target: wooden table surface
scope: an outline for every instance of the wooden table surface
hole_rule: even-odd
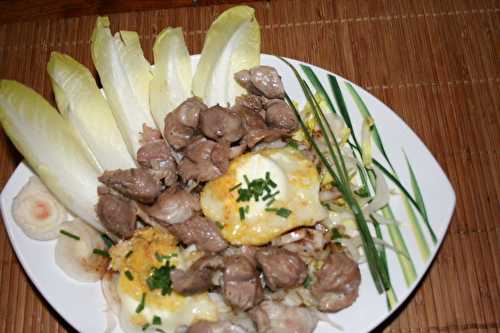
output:
[[[299,59],[333,71],[363,86],[397,112],[430,149],[449,177],[457,194],[457,207],[448,233],[436,260],[417,292],[386,322],[378,329],[393,333],[436,332],[500,332],[500,70],[500,2],[496,0],[310,0],[272,0],[250,2],[262,27],[262,51]],[[234,1],[186,0],[161,1],[151,0],[95,1],[72,0],[68,1],[33,0],[29,1],[0,1],[0,78],[16,79],[34,88],[53,102],[50,84],[45,68],[50,52],[54,50],[66,52],[91,68],[89,41],[96,14],[110,13],[113,28],[139,31],[146,56],[151,60],[154,37],[166,25],[183,26],[191,53],[200,53],[205,32],[211,21]],[[17,260],[2,224],[0,230],[0,332],[71,332],[71,327],[51,308],[31,283]],[[4,185],[22,158],[0,129],[0,189]]]

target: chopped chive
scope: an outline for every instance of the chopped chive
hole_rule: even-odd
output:
[[[128,280],[132,281],[134,279],[132,274],[131,272],[127,270],[128,271],[125,271],[124,275],[125,273],[125,275],[128,279]]]
[[[143,325],[142,328],[143,331],[147,330],[150,326],[150,325],[151,324],[147,323]]]
[[[105,234],[101,234],[101,237],[107,248],[113,247],[111,246],[115,245],[115,243],[109,236]]]
[[[270,208],[265,208],[265,211],[270,212],[277,212],[278,209],[277,208],[273,208],[269,207]]]
[[[268,171],[266,171],[265,176],[266,181],[269,181],[270,179],[270,172]]]
[[[284,218],[288,218],[290,216],[291,212],[292,211],[286,208],[280,208],[276,211],[276,215],[277,215]]]
[[[144,310],[145,304],[146,295],[147,294],[143,293],[141,299],[141,300],[136,309],[135,312],[138,313],[142,312]]]
[[[275,201],[275,200],[273,197],[271,200],[266,203],[266,207],[270,207]]]
[[[339,232],[337,228],[333,228],[332,231],[332,240],[336,240],[342,238],[342,236],[340,232]]]
[[[263,201],[269,200],[267,199],[273,198],[281,192],[279,190],[277,191],[276,192],[271,194],[266,194],[263,198],[262,197]]]
[[[248,213],[249,211],[249,206],[247,206],[249,205],[245,206],[245,213]]]
[[[272,188],[276,188],[277,186],[277,184],[270,179],[268,180],[269,186],[271,186]]]
[[[217,221],[216,223],[215,221],[216,226],[220,229],[222,230],[224,228],[224,224],[221,223]]]
[[[153,318],[152,323],[154,325],[161,325],[162,321],[160,317],[155,315]]]
[[[240,207],[239,210],[240,220],[244,220],[245,218],[245,209],[242,207]]]
[[[248,175],[245,175],[243,176],[246,183],[247,187],[250,185],[250,182],[247,176]]]
[[[230,187],[229,192],[231,192],[237,189],[242,185],[241,182],[239,183],[231,188]]]
[[[292,139],[289,139],[287,143],[288,146],[295,149],[298,149],[298,142]]]
[[[93,254],[99,255],[103,257],[108,257],[108,258],[110,257],[109,253],[105,250],[100,249],[96,248],[93,249]]]
[[[125,256],[125,258],[127,258],[131,256],[133,252],[132,250],[129,250]]]
[[[312,279],[310,275],[307,275],[306,279],[304,280],[303,287],[307,289],[308,289],[311,284],[312,280]]]
[[[67,231],[63,229],[62,230],[61,228],[60,233],[66,236],[75,240],[80,240],[80,237]]]
[[[172,258],[177,256],[177,253],[173,253],[166,255],[161,255],[160,253],[156,252],[155,253],[155,257],[158,261],[162,262],[164,260],[170,260]]]

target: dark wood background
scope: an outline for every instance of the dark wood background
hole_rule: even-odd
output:
[[[457,194],[457,208],[443,246],[434,264],[416,293],[379,330],[397,333],[432,332],[499,332],[500,328],[500,72],[500,2],[496,0],[273,0],[249,2],[256,8],[257,17],[262,27],[262,52],[284,55],[315,64],[337,73],[361,85],[394,109],[427,145],[448,175]],[[132,0],[112,1],[52,0],[10,1],[0,0],[0,78],[16,79],[32,87],[52,101],[52,94],[45,67],[52,49],[67,53],[91,68],[89,41],[96,14],[110,14],[113,29],[138,30],[146,57],[151,58],[155,34],[167,25],[183,26],[191,53],[200,53],[206,30],[213,19],[231,4],[242,1],[190,0]],[[0,332],[63,332],[71,329],[49,306],[32,285],[18,262],[2,225],[0,232]],[[0,189],[5,184],[21,158],[0,129]]]

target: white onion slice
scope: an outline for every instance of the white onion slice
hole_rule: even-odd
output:
[[[63,234],[59,235],[55,249],[55,263],[70,277],[81,282],[95,282],[101,279],[107,268],[109,259],[101,255],[93,254],[93,249],[105,249],[106,247],[100,235],[100,233],[87,224],[76,218],[75,220],[66,222],[61,225],[61,229],[80,238],[77,240]]]
[[[28,182],[14,199],[12,209],[12,213],[15,221],[27,236],[36,240],[49,240],[57,238],[60,226],[67,218],[68,214],[66,210],[49,191],[37,176],[32,176]]]
[[[390,199],[390,191],[384,176],[377,168],[373,168],[376,176],[376,184],[375,195],[372,200],[363,210],[366,216],[368,216],[382,208],[388,204]]]

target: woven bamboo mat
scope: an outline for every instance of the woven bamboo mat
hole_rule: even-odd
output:
[[[318,65],[341,75],[363,86],[395,110],[426,144],[449,176],[457,195],[457,206],[448,235],[434,264],[418,290],[396,315],[381,327],[386,332],[498,332],[500,328],[500,174],[500,10],[499,1],[450,0],[402,1],[390,0],[358,1],[346,0],[282,1],[251,2],[257,11],[257,16],[262,28],[263,52],[283,55]],[[50,85],[45,67],[52,49],[67,53],[92,68],[89,46],[95,15],[61,20],[42,20],[0,26],[0,78],[16,79],[34,88],[52,101]],[[0,226],[0,332],[63,332],[71,329],[47,304],[29,281],[13,253],[4,228]],[[191,53],[200,53],[205,32],[211,21],[228,6],[207,6],[110,15],[113,29],[138,30],[146,56],[152,59],[152,45],[155,35],[166,25],[182,26],[187,34],[186,40]],[[0,130],[0,189],[5,184],[21,158]]]

